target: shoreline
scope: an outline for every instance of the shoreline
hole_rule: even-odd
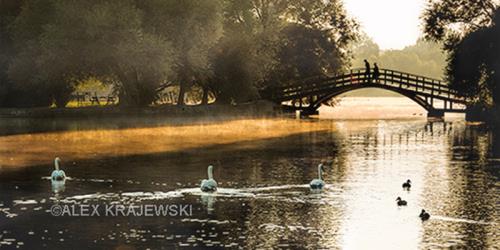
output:
[[[283,112],[280,106],[268,101],[256,101],[254,102],[237,105],[220,105],[216,104],[202,105],[187,105],[183,106],[169,105],[165,105],[152,107],[130,108],[115,106],[93,107],[63,108],[52,108],[48,107],[36,108],[0,108],[0,118],[24,118],[28,119],[33,118],[91,118],[114,117],[135,117],[148,116],[183,117],[240,117],[244,116],[259,117],[266,117],[275,116]]]

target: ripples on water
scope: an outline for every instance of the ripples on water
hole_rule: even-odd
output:
[[[66,121],[77,129],[71,133],[99,146],[85,145],[86,151],[78,155],[79,140],[72,141],[60,125],[28,134],[23,133],[22,126],[0,137],[0,145],[16,146],[11,137],[21,138],[33,137],[33,148],[19,140],[19,146],[24,148],[15,157],[27,157],[30,161],[12,160],[13,166],[0,169],[0,246],[35,248],[79,248],[83,246],[103,248],[167,248],[175,246],[204,246],[246,248],[290,248],[294,247],[362,249],[494,248],[500,245],[498,229],[500,149],[498,139],[493,133],[479,126],[469,126],[460,121],[428,123],[424,120],[309,121],[275,120],[224,121],[221,125],[200,124],[188,126],[193,135],[174,136],[172,125],[155,124],[140,130],[139,137],[148,138],[142,143],[127,126],[109,131],[109,124],[97,131],[99,121],[95,121],[90,129],[76,121]],[[193,204],[193,214],[189,217],[55,217],[49,214],[52,204]],[[70,177],[63,192],[53,194],[48,178],[53,165],[35,154],[47,154],[47,158],[53,158],[47,141],[64,141],[65,145],[57,148],[63,155],[63,168]],[[207,164],[214,164],[214,175],[220,187],[217,193],[203,194],[197,187],[205,177]],[[317,164],[322,161],[327,162],[324,176],[327,186],[322,193],[312,193],[306,184],[316,176]],[[417,215],[423,207],[432,214],[429,221],[421,222]],[[105,153],[93,152],[109,141],[119,141]],[[410,177],[413,184],[411,191],[402,191],[401,184]],[[409,202],[407,207],[397,207],[395,199],[398,195]],[[0,159],[8,159],[13,148],[1,151]],[[126,142],[120,136],[124,136],[141,145],[119,145]],[[215,137],[209,137],[210,129],[223,128]],[[13,163],[42,162],[24,168]],[[156,141],[163,146],[150,148]],[[175,129],[182,129],[184,125],[178,123]]]

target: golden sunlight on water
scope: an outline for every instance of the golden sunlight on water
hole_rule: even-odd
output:
[[[114,156],[135,155],[179,151],[191,148],[213,145],[219,145],[259,139],[275,138],[310,131],[332,130],[332,124],[307,121],[260,119],[247,119],[222,122],[217,124],[210,124],[175,126],[166,125],[161,127],[143,128],[109,129],[51,132],[4,136],[0,137],[0,167],[15,167],[45,164],[52,161],[55,156],[59,156],[68,161]]]
[[[325,118],[344,119],[395,119],[422,118],[426,118],[427,114],[426,110],[410,99],[405,97],[344,97],[339,99],[339,103],[334,107],[322,106],[319,110],[321,117]],[[441,108],[444,104],[436,99],[435,106]],[[447,116],[454,116],[463,117],[463,114],[447,114]]]

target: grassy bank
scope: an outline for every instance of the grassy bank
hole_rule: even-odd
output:
[[[165,105],[152,107],[136,108],[127,108],[116,106],[78,107],[80,108],[6,108],[0,109],[0,118],[84,118],[107,117],[147,116],[189,116],[187,117],[196,116],[204,117],[207,116],[272,116],[279,112],[279,108],[273,103],[265,101],[258,101],[234,106],[232,105],[218,105],[214,104],[208,105],[185,106]]]

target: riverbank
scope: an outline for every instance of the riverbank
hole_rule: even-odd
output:
[[[272,102],[264,101],[258,101],[250,103],[237,105],[218,105],[214,104],[206,105],[181,106],[171,105],[165,105],[152,107],[136,108],[128,108],[116,106],[109,106],[69,108],[0,108],[0,118],[98,118],[103,117],[158,116],[189,117],[195,116],[200,117],[228,116],[241,117],[249,116],[252,117],[263,117],[274,116],[282,112],[280,107]]]

